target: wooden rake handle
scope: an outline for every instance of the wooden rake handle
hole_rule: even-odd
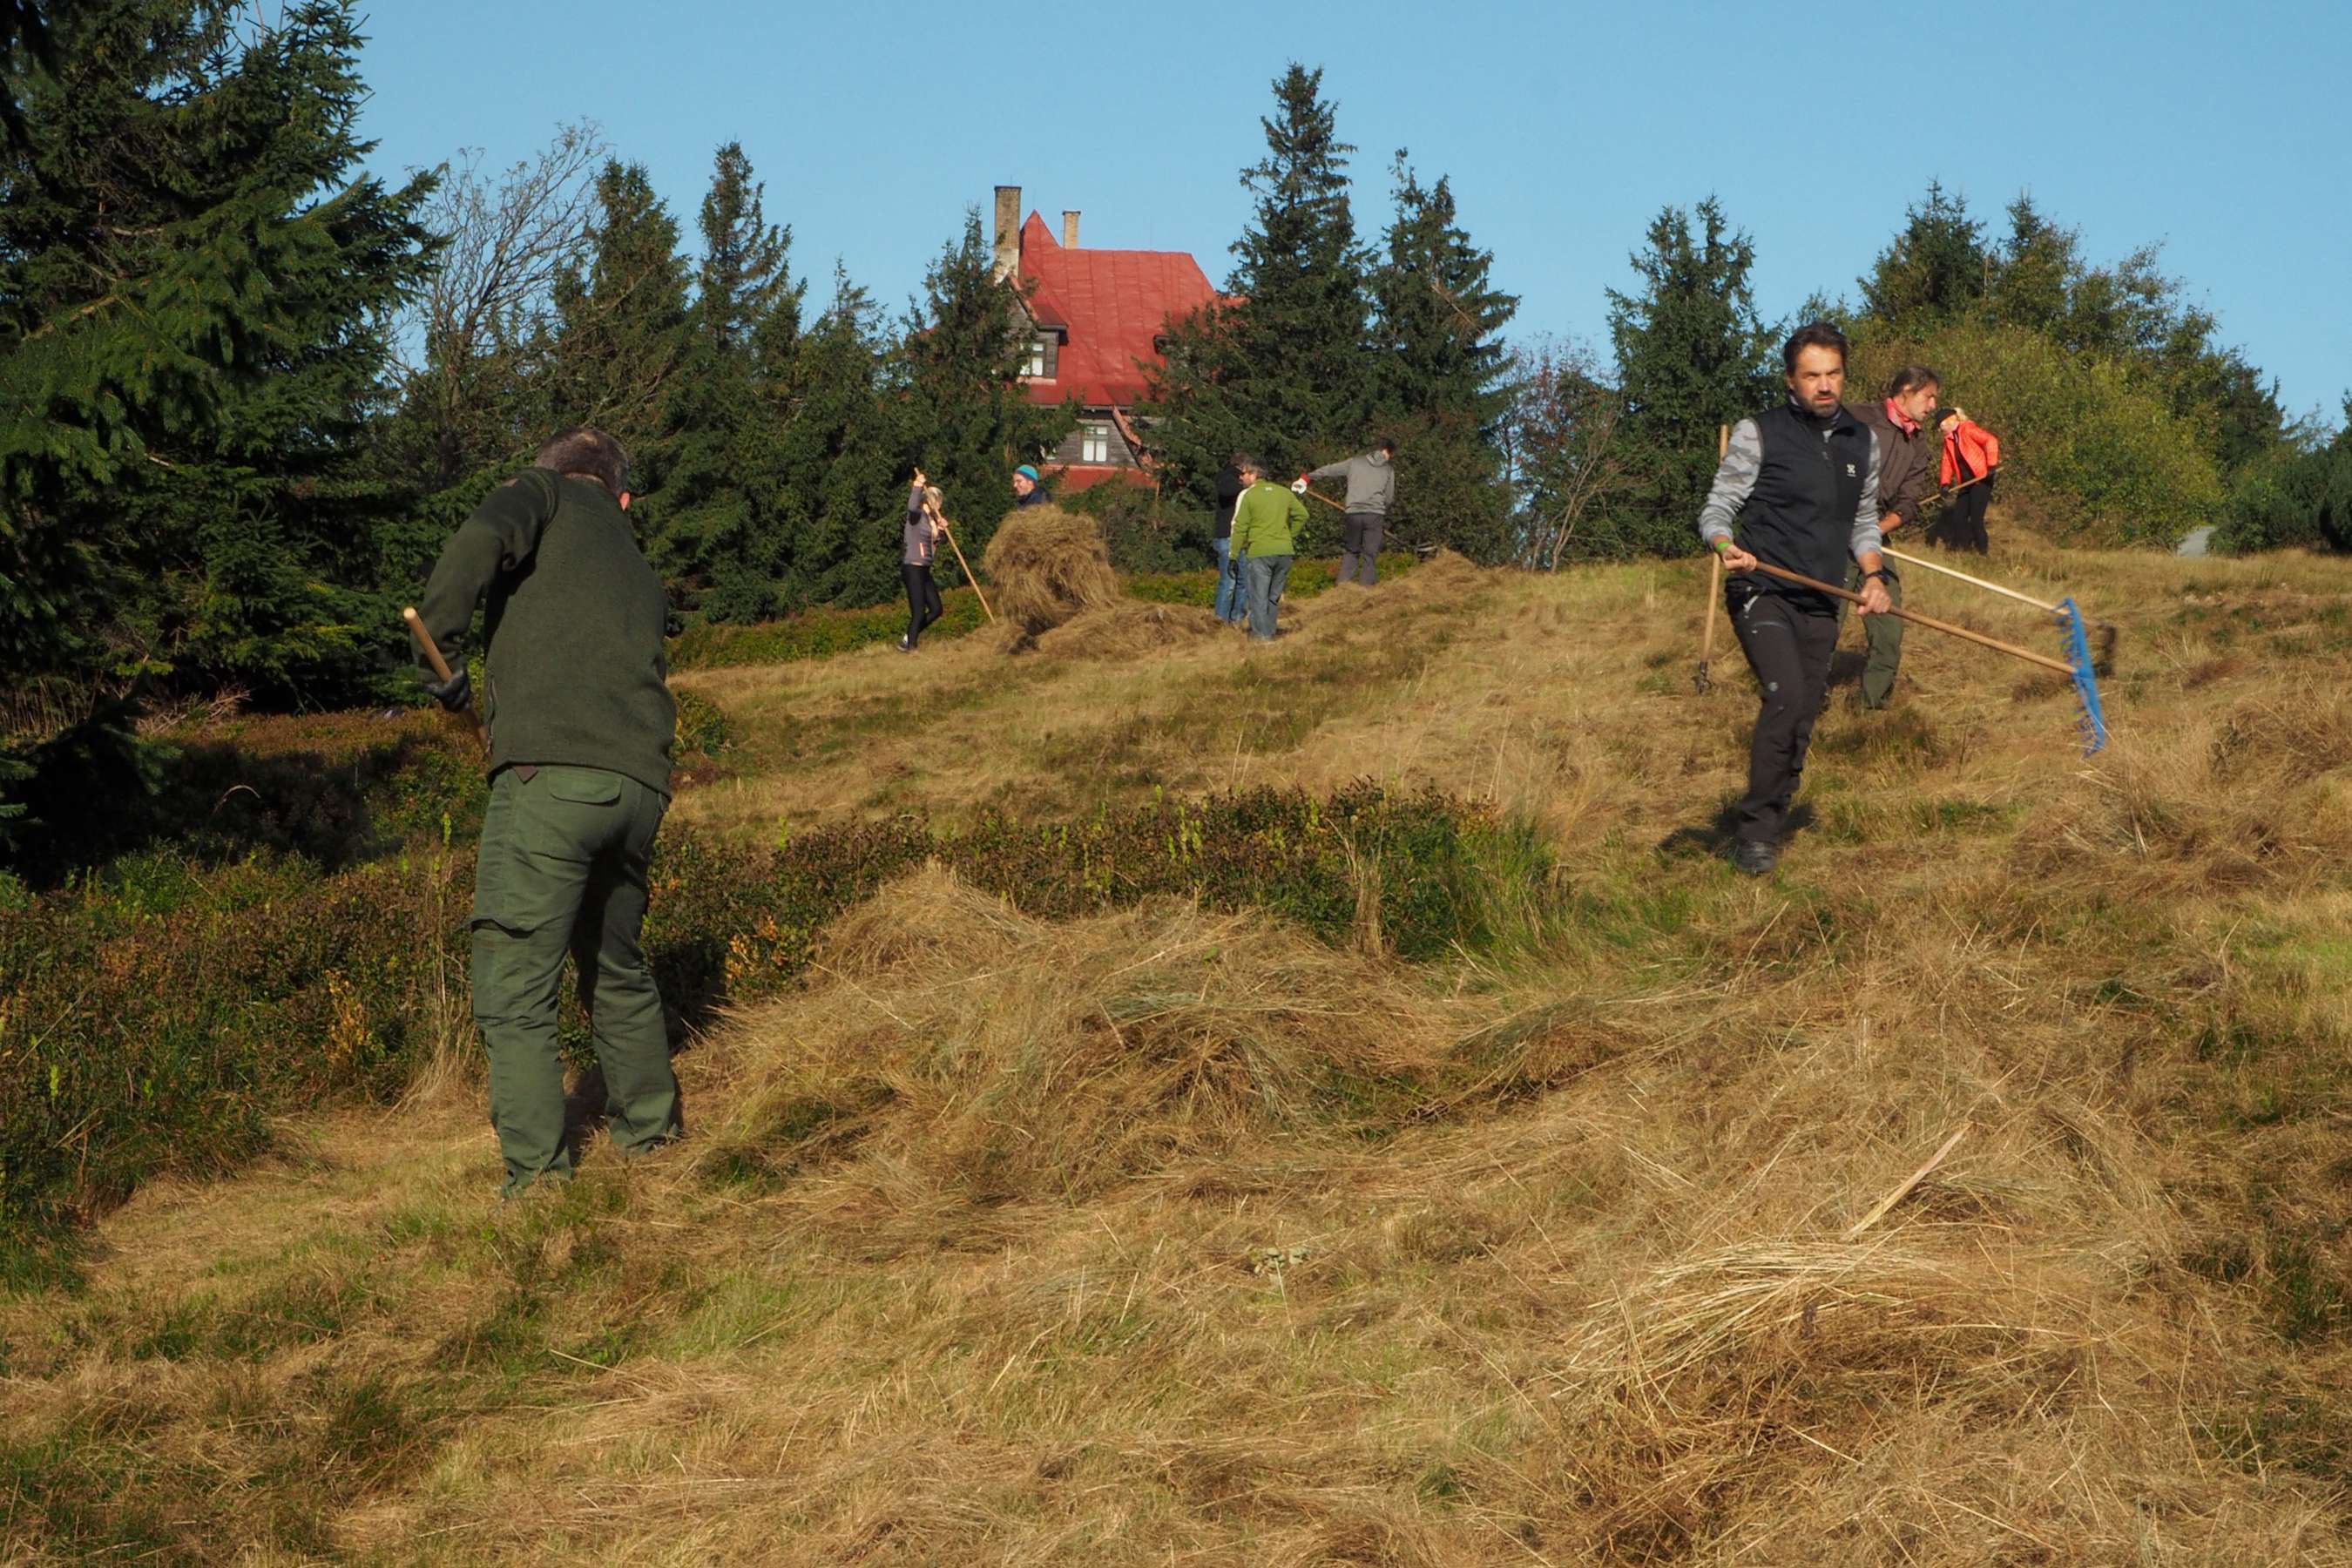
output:
[[[436,676],[445,686],[454,679],[454,675],[444,656],[424,624],[417,609],[412,605],[403,608],[403,617],[411,634]],[[486,752],[490,744],[488,732],[477,711],[474,717],[474,729]]]
[[[2022,593],[1915,555],[1882,546],[1882,553],[1889,558],[1948,576],[2053,614],[2062,613],[2059,605],[2036,599]]]
[[[947,526],[944,519],[936,519],[940,523],[940,531],[949,541],[966,579],[972,586],[989,621],[992,626],[995,618],[976,576],[971,571],[951,528]]]
[[[2076,672],[2072,665],[1964,627],[1899,607],[1886,611],[1899,618],[1983,646],[2073,679]],[[1752,569],[1858,605],[1864,602],[1862,595],[1759,561]]]

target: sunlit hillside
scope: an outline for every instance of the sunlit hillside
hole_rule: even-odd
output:
[[[2116,624],[2107,752],[2082,756],[2071,688],[2019,662],[1915,630],[1895,711],[1859,713],[1845,653],[1780,872],[1749,881],[1723,863],[1717,821],[1740,784],[1753,691],[1727,638],[1709,694],[1694,693],[1702,574],[1684,563],[1517,575],[1440,558],[1376,589],[1303,601],[1276,643],[1174,632],[1006,656],[988,635],[678,676],[731,742],[677,799],[673,826],[747,856],[849,826],[1012,824],[1046,836],[1175,802],[1166,856],[1215,859],[1214,897],[1116,889],[1059,912],[1007,902],[979,850],[910,860],[816,933],[797,981],[732,1003],[680,1060],[691,1138],[643,1168],[592,1140],[580,1181],[549,1199],[500,1206],[479,1079],[461,1051],[377,1101],[282,1117],[261,1162],[221,1179],[156,1179],[97,1224],[74,1281],[23,1283],[0,1304],[0,1561],[898,1563],[2241,1563],[2352,1561],[2352,634],[2339,564],[2298,555],[2240,562],[2064,552],[2009,539],[1985,570]],[[1211,808],[1268,786],[1324,803],[1365,782],[1457,827],[1339,838],[1348,907],[1320,926],[1250,896],[1251,868],[1280,872],[1294,829]],[[1914,605],[2053,649],[2036,612],[1914,574]]]

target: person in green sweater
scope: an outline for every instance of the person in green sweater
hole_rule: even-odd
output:
[[[477,602],[487,592],[484,709],[490,789],[480,835],[471,923],[473,1012],[488,1052],[489,1106],[505,1164],[504,1197],[572,1176],[577,1152],[567,1137],[557,1016],[562,967],[570,953],[608,1097],[606,1129],[624,1155],[638,1155],[679,1137],[683,1126],[660,995],[640,944],[652,843],[669,800],[676,710],[665,679],[666,595],[625,514],[630,501],[625,451],[609,434],[580,427],[561,432],[538,452],[536,465],[492,491],[445,546],[421,600],[420,618],[456,673],[427,689],[453,712],[472,705],[464,645]]]
[[[1231,549],[1233,557],[1243,562],[1250,637],[1267,640],[1276,636],[1276,611],[1293,563],[1297,533],[1308,521],[1305,502],[1285,487],[1266,480],[1258,459],[1244,458],[1238,465],[1244,489],[1236,504],[1232,526]]]

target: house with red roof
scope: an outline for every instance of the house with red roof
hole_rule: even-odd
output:
[[[1022,380],[1025,396],[1034,403],[1055,405],[1075,397],[1080,407],[1078,426],[1048,460],[1061,471],[1061,485],[1073,490],[1112,479],[1150,484],[1133,414],[1147,391],[1143,364],[1161,364],[1168,325],[1220,298],[1192,255],[1185,252],[1081,248],[1078,211],[1065,211],[1059,240],[1037,212],[1022,220],[1020,186],[997,186],[995,192],[993,267],[998,279],[1016,278],[1024,288],[1031,336]]]

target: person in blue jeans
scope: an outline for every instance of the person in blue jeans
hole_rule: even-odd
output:
[[[1231,625],[1242,625],[1245,607],[1245,588],[1239,563],[1231,551],[1231,532],[1235,507],[1244,487],[1240,469],[1241,455],[1236,452],[1213,480],[1216,505],[1212,547],[1218,565],[1219,575],[1213,609],[1218,619]]]
[[[1269,639],[1276,636],[1276,614],[1294,558],[1297,534],[1308,521],[1305,503],[1286,488],[1264,479],[1262,466],[1254,458],[1244,458],[1238,466],[1247,487],[1237,502],[1230,542],[1234,555],[1243,561],[1246,574],[1249,630],[1253,639]]]

